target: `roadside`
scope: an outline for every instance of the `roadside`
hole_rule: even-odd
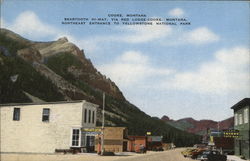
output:
[[[181,151],[185,149],[183,148],[177,148],[179,149],[175,149],[161,152],[157,152],[149,151],[145,154],[141,154],[129,152],[118,153],[117,152],[115,156],[100,156],[95,153],[90,153],[70,154],[1,154],[1,161],[84,161],[82,160],[91,161],[156,161],[154,160],[161,161],[190,161],[193,159],[185,158],[181,155]]]

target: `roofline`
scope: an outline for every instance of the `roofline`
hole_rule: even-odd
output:
[[[128,135],[128,138],[131,138],[129,137],[134,138],[146,138],[148,136],[142,136],[132,135]]]
[[[35,102],[29,103],[14,103],[0,104],[0,107],[7,106],[15,106],[30,105],[39,105],[54,104],[58,104],[73,103],[80,103],[82,102],[83,103],[88,101],[84,100],[74,100],[72,101],[64,101],[50,102],[43,102],[33,103]],[[88,103],[94,104],[90,102],[89,102]],[[96,105],[95,103],[94,105]]]
[[[114,126],[106,126],[103,128],[120,128],[127,129],[127,127],[121,126],[116,126],[118,127]],[[102,128],[102,126],[96,126],[96,128]]]
[[[248,105],[250,105],[250,98],[245,98],[243,99],[231,107],[231,109],[236,110],[240,109]]]

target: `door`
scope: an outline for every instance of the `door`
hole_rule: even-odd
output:
[[[94,150],[95,140],[95,136],[86,136],[86,144],[87,152],[93,152]]]
[[[239,155],[242,155],[242,140],[239,140]]]

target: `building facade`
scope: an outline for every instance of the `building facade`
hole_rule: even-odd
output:
[[[53,153],[57,150],[64,149],[80,148],[85,148],[89,146],[94,146],[94,136],[90,136],[82,131],[82,128],[87,127],[94,128],[96,125],[96,112],[98,106],[83,100],[84,101],[58,102],[35,104],[30,103],[22,104],[8,104],[0,105],[1,122],[0,149],[0,153]]]
[[[250,127],[249,120],[249,112],[250,102],[250,98],[245,98],[230,108],[234,110],[234,129],[239,131],[239,137],[235,138],[235,144],[234,148],[235,150],[235,154],[239,156],[243,156],[248,159],[250,159],[250,155],[249,140],[250,130],[249,125]]]
[[[104,127],[104,151],[107,152],[120,152],[127,151],[127,132],[128,134],[127,128],[123,127]],[[98,154],[99,153],[101,152],[101,135],[97,136],[96,135],[96,139],[95,143],[96,145],[95,148],[95,152],[96,150]]]
[[[146,147],[147,141],[146,143],[147,137],[145,136],[128,136],[128,145],[127,147],[128,151],[133,152],[140,152],[141,148],[143,147],[148,148]]]
[[[147,136],[147,149],[150,150],[159,151],[157,150],[162,150],[162,148],[163,140],[162,142],[163,136]]]

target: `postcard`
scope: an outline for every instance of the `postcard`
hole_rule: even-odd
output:
[[[170,1],[136,0],[118,1],[106,0],[102,1],[74,0],[69,1],[65,0],[1,0],[0,64],[1,154],[4,160],[14,159],[19,154],[53,154],[50,159],[62,153],[83,153],[95,152],[101,154],[108,152],[114,153],[127,151],[142,152],[167,150],[177,148],[176,156],[165,156],[175,160],[183,160],[186,153],[180,153],[187,147],[202,145],[207,148],[218,149],[223,155],[223,159],[238,156],[249,159],[249,117],[250,95],[250,45],[249,1]],[[116,156],[109,160],[122,159]],[[231,144],[224,147],[224,142]],[[197,158],[197,154],[191,156]]]

